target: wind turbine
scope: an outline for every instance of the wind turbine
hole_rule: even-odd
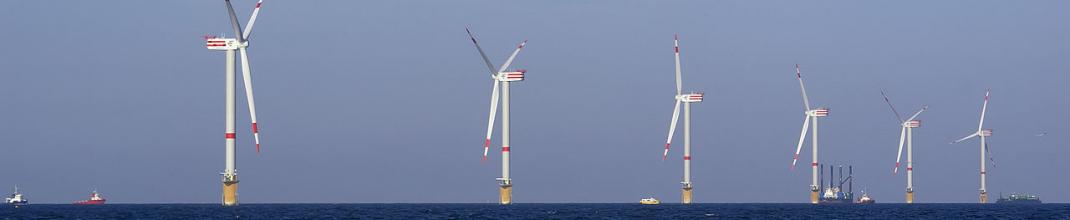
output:
[[[260,153],[259,133],[253,96],[250,67],[246,49],[249,45],[249,39],[251,31],[261,7],[262,0],[257,3],[244,31],[242,30],[229,0],[224,0],[235,36],[235,38],[223,38],[210,36],[206,37],[208,50],[216,50],[225,51],[226,57],[226,87],[225,91],[226,97],[225,135],[226,141],[226,162],[225,169],[222,174],[223,189],[222,202],[224,206],[230,206],[237,205],[237,194],[238,178],[236,172],[235,119],[235,50],[240,51],[242,73],[247,103],[252,125],[252,131],[255,140],[257,153]]]
[[[493,87],[491,95],[491,103],[482,161],[486,159],[491,139],[499,101],[501,102],[502,120],[502,177],[495,179],[499,182],[500,204],[511,204],[511,200],[512,184],[509,171],[510,153],[510,83],[513,82],[523,81],[525,70],[506,71],[521,50],[526,45],[526,40],[521,42],[500,68],[496,70],[494,66],[481,48],[473,34],[466,27],[466,31],[477,49],[490,72],[493,82]]]
[[[666,159],[679,117],[681,103],[684,103],[684,177],[682,183],[682,195],[681,199],[683,204],[688,204],[692,203],[692,191],[693,187],[691,180],[691,148],[690,144],[691,140],[691,104],[701,102],[705,93],[697,92],[685,94],[682,93],[682,81],[680,59],[680,53],[678,36],[674,34],[675,67],[676,85],[677,87],[675,99],[676,100],[668,136],[663,154],[663,160]]]
[[[992,129],[985,129],[983,126],[990,90],[986,89],[985,95],[978,127],[974,133],[962,138],[951,142],[951,144],[957,143],[976,137],[980,138],[981,151],[980,172],[980,177],[979,202],[982,203],[987,203],[986,170],[986,154],[988,155],[987,159],[992,160],[987,141],[986,138],[992,136]]]
[[[810,186],[811,193],[810,195],[811,203],[815,204],[819,202],[818,167],[818,118],[829,116],[829,109],[825,107],[816,108],[812,108],[809,102],[803,81],[801,78],[801,73],[798,63],[795,66],[798,81],[800,85],[802,97],[804,102],[806,116],[803,124],[798,143],[793,159],[791,169],[794,170],[800,153],[807,134],[808,130],[812,130],[812,136],[811,140],[812,148],[812,182]]]
[[[896,116],[899,123],[902,128],[901,131],[897,153],[896,164],[892,174],[897,174],[900,164],[904,143],[906,143],[907,161],[907,176],[906,199],[906,203],[913,203],[914,194],[912,180],[912,129],[920,127],[921,120],[915,120],[923,111],[927,110],[928,106],[924,106],[913,114],[908,119],[904,120],[896,110],[884,92],[885,91],[881,91],[882,96],[893,112]]]

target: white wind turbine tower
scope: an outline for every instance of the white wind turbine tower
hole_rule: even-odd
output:
[[[245,29],[242,30],[229,0],[224,0],[227,9],[232,27],[236,38],[206,37],[207,49],[225,51],[226,56],[226,84],[225,88],[226,100],[225,104],[226,114],[225,118],[226,158],[226,166],[222,176],[223,188],[222,203],[226,206],[237,205],[237,186],[239,181],[236,172],[235,120],[235,50],[240,51],[242,73],[249,114],[251,118],[252,130],[255,140],[257,154],[260,150],[259,137],[255,107],[253,96],[250,67],[246,49],[249,45],[249,39],[251,31],[261,7],[262,1],[258,1]]]
[[[882,96],[893,112],[896,116],[899,123],[902,128],[900,136],[896,162],[893,174],[897,174],[900,164],[904,143],[906,144],[907,160],[906,168],[907,172],[906,203],[913,203],[914,194],[912,180],[912,172],[913,168],[912,163],[912,129],[920,127],[921,120],[915,120],[923,111],[927,110],[928,106],[924,106],[908,118],[909,119],[903,120],[883,91],[882,92]]]
[[[818,167],[818,126],[817,120],[821,117],[825,117],[829,115],[829,109],[824,107],[818,108],[812,108],[809,102],[805,87],[801,77],[801,73],[798,63],[795,67],[797,74],[797,78],[799,82],[804,103],[806,116],[801,131],[797,148],[793,157],[793,160],[791,168],[794,170],[800,153],[807,134],[808,130],[812,130],[812,136],[811,140],[812,146],[812,182],[810,186],[811,193],[810,194],[811,203],[815,204],[819,202]]]
[[[496,70],[480,46],[472,33],[466,28],[471,40],[479,52],[490,72],[493,82],[493,87],[491,97],[491,103],[488,123],[486,137],[484,144],[483,160],[486,160],[497,111],[499,101],[501,102],[502,120],[502,177],[495,179],[499,182],[500,204],[511,204],[511,200],[512,184],[510,176],[510,91],[510,83],[513,82],[523,81],[526,70],[507,71],[510,65],[524,46],[527,40],[521,42],[500,68]]]
[[[691,135],[691,104],[701,102],[703,98],[704,94],[700,92],[685,94],[682,93],[682,86],[679,43],[678,36],[674,36],[675,66],[676,85],[677,87],[675,99],[676,100],[673,114],[668,136],[663,154],[663,160],[665,160],[678,122],[681,103],[684,103],[684,173],[681,201],[684,204],[691,204],[692,200],[691,163],[690,137]]]
[[[987,141],[986,139],[992,135],[992,129],[985,129],[983,126],[990,90],[987,90],[985,95],[978,127],[974,133],[960,139],[951,142],[951,144],[958,143],[975,137],[979,137],[981,146],[980,153],[981,157],[980,164],[980,179],[979,200],[980,203],[987,203],[987,199],[986,170],[986,153],[988,159],[992,160]]]

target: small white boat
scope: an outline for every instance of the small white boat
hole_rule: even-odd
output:
[[[9,205],[19,206],[22,205],[27,205],[29,201],[25,199],[22,194],[18,192],[18,189],[16,185],[15,189],[15,191],[12,195],[11,193],[11,197],[5,198],[5,203]]]
[[[649,205],[655,205],[660,204],[660,201],[658,199],[651,197],[649,198],[645,198],[640,200],[640,204]]]
[[[874,204],[875,202],[875,200],[871,198],[868,194],[868,193],[863,192],[863,194],[859,200],[855,203],[862,204]]]

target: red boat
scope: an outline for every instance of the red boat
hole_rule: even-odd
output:
[[[90,199],[86,200],[78,201],[74,202],[75,205],[101,205],[105,204],[106,199],[100,196],[98,192],[94,190],[90,195]]]

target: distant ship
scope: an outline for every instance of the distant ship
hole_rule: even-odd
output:
[[[27,205],[29,201],[25,199],[22,194],[18,192],[18,189],[16,185],[15,190],[15,191],[9,198],[5,198],[5,203],[11,205],[18,206],[23,205]]]
[[[839,173],[840,175],[838,179],[834,176],[834,166],[829,166],[830,170],[829,177],[828,186],[824,187],[825,182],[823,172],[824,168],[824,164],[822,164],[820,169],[822,173],[819,187],[824,189],[824,192],[819,200],[819,204],[850,204],[855,203],[853,191],[853,169],[850,165],[847,177],[843,175],[843,166],[839,166]],[[845,182],[847,185],[847,191],[843,190]]]
[[[1019,194],[1015,193],[1010,195],[1009,197],[1003,197],[1001,194],[996,203],[1005,204],[1041,204],[1042,202],[1039,197],[1040,196],[1025,194]]]
[[[649,205],[655,205],[660,204],[660,201],[658,199],[651,197],[649,198],[645,198],[640,200],[640,204]]]
[[[854,202],[853,197],[853,193],[847,192],[842,192],[839,187],[828,187],[825,191],[819,202],[822,204],[849,204]]]
[[[89,199],[87,200],[77,201],[73,203],[76,205],[101,205],[105,204],[106,199],[100,196],[100,195],[95,189],[91,194]]]
[[[874,204],[875,202],[875,200],[870,197],[869,196],[864,190],[863,193],[861,196],[861,198],[855,203],[862,204]]]

